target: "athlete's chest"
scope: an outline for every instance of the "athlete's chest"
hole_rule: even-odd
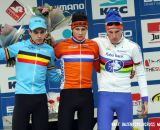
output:
[[[100,49],[100,56],[108,59],[114,60],[116,59],[124,61],[125,60],[131,60],[132,58],[132,53],[130,49],[126,47],[122,46],[117,46],[103,45],[105,46],[101,46]]]

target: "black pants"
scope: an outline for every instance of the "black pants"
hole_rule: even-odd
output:
[[[92,90],[90,89],[65,89],[67,90],[62,90],[60,94],[60,100],[58,118],[58,130],[72,130],[73,123],[74,117],[75,112],[77,111],[78,121],[78,130],[93,130],[94,125],[93,121],[94,117],[94,106]]]
[[[48,130],[48,111],[47,98],[46,94],[16,94],[15,97],[15,104],[12,121],[12,130],[28,130],[30,117],[31,115],[32,121],[32,130]]]

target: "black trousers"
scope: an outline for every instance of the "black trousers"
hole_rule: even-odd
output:
[[[12,130],[28,130],[30,117],[31,115],[32,123],[32,130],[48,130],[48,111],[47,98],[46,94],[16,94],[15,97],[15,105],[13,113],[12,124]]]
[[[93,98],[92,89],[64,89],[66,90],[62,90],[60,94],[60,100],[58,118],[58,130],[72,130],[73,123],[74,119],[74,115],[77,110],[78,121],[77,119],[78,126],[78,130],[93,130],[94,125],[93,121],[94,117],[94,103]]]

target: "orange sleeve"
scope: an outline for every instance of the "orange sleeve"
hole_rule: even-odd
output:
[[[98,43],[95,43],[94,50],[94,60],[93,65],[96,71],[96,72],[100,72],[100,67],[99,54],[99,48],[97,44]]]
[[[55,54],[55,55],[58,60],[61,56],[62,51],[61,53],[62,50],[62,43],[58,43],[54,46]]]

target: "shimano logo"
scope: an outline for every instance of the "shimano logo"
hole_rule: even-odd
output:
[[[55,7],[60,8],[61,8],[61,9],[66,11],[73,10],[81,10],[85,9],[85,7],[84,3],[80,3],[78,4],[74,4],[62,5],[58,5]]]

